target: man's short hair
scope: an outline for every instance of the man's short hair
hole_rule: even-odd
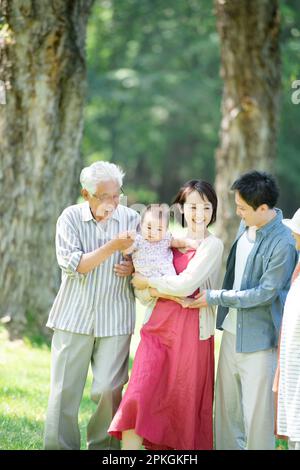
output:
[[[263,204],[267,204],[271,210],[276,205],[279,195],[279,189],[275,179],[270,173],[259,171],[249,171],[238,178],[232,185],[231,190],[237,191],[245,202],[255,210]]]

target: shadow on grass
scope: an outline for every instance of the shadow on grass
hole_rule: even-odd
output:
[[[46,349],[50,350],[51,346],[51,336],[52,338],[51,330],[47,330],[44,326],[38,325],[35,316],[29,311],[26,316],[27,320],[27,324],[24,332],[23,337],[24,342],[30,346],[35,348]]]
[[[30,347],[35,348],[50,350],[51,345],[51,341],[52,335],[51,330],[45,327],[44,323],[39,323],[37,319],[32,313],[28,312],[26,316],[26,325],[21,326],[15,321],[7,321],[5,322],[0,319],[0,334],[3,339],[7,340],[12,342],[20,340],[24,341],[24,343]]]

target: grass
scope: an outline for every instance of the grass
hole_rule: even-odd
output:
[[[25,336],[24,340],[9,341],[6,331],[2,325],[0,331],[0,366],[1,370],[0,379],[0,450],[25,450],[42,449],[43,443],[43,431],[49,391],[50,371],[50,347],[36,333]],[[92,380],[91,370],[89,371],[79,415],[79,422],[82,438],[82,449],[86,449],[86,425],[95,408],[95,404],[89,398]],[[136,332],[132,338],[131,347],[130,367],[131,369],[134,355],[139,342],[139,332],[143,318],[143,307],[138,305]]]
[[[26,336],[23,341],[19,340],[12,342],[8,340],[6,330],[1,325],[0,330],[0,366],[1,370],[0,379],[0,450],[33,450],[42,449],[43,441],[43,431],[49,391],[50,369],[50,349],[48,345],[35,335]],[[95,404],[90,400],[89,396],[92,380],[91,371],[89,371],[79,415],[79,423],[82,439],[81,449],[86,449],[86,425],[95,408]],[[142,324],[144,313],[143,306],[137,304],[137,324],[135,333],[132,339],[131,346],[130,369],[139,341],[139,331]],[[217,331],[216,338],[216,363],[217,361],[221,335]],[[278,448],[286,448],[286,444],[282,440],[277,443]]]

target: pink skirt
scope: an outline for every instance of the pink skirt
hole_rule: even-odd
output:
[[[149,449],[208,450],[213,449],[213,432],[212,428],[213,412],[214,372],[214,337],[207,340],[199,340],[199,309],[184,309],[178,304],[169,300],[159,299],[148,322],[141,328],[141,340],[135,358],[129,384],[121,403],[108,431],[110,435],[122,440],[122,431],[134,429],[137,434],[142,437],[144,446]]]

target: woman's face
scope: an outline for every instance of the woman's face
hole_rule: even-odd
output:
[[[197,190],[193,190],[186,198],[186,200],[183,206],[184,214],[185,219],[187,223],[188,229],[193,232],[198,232],[202,229],[205,231],[207,227],[211,220],[213,212],[213,208],[211,203],[205,195],[201,196]]]

